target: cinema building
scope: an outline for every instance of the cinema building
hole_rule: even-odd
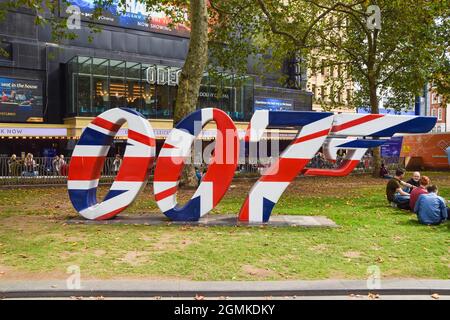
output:
[[[9,53],[0,57],[0,157],[8,157],[14,153],[19,157],[29,152],[36,157],[50,157],[56,154],[70,155],[84,128],[95,116],[108,109],[118,107],[134,108],[150,120],[158,140],[157,145],[158,149],[173,126],[172,116],[175,103],[179,73],[188,50],[189,32],[184,28],[168,29],[164,17],[132,14],[120,18],[112,16],[102,20],[102,31],[94,36],[93,41],[89,41],[90,31],[85,21],[81,21],[81,28],[73,30],[77,35],[76,39],[57,44],[52,42],[49,28],[34,26],[34,13],[24,10],[10,11],[0,26],[2,51]],[[206,73],[203,79],[197,108],[216,107],[228,113],[239,129],[245,129],[255,109],[288,110],[311,110],[311,94],[298,88],[303,86],[302,71],[288,60],[286,70],[281,71],[298,80],[297,88],[285,88],[277,82],[280,75],[272,75],[262,78],[257,76],[253,64],[249,62],[248,75],[241,77],[224,73],[220,80],[215,80]],[[126,135],[118,134],[110,154],[124,152]],[[88,15],[91,1],[72,1],[81,6],[82,19]],[[292,131],[288,131],[284,136],[287,144],[292,137]],[[66,16],[63,4],[57,14]]]

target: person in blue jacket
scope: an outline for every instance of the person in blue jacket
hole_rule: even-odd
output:
[[[198,186],[200,185],[202,178],[202,174],[199,168],[195,167],[195,171],[196,177],[198,181]]]
[[[449,208],[447,208],[445,200],[442,197],[438,196],[438,189],[436,185],[432,185],[427,188],[428,194],[424,194],[420,195],[414,207],[414,211],[417,215],[418,219],[421,224],[432,225],[438,225],[447,219],[449,214]]]

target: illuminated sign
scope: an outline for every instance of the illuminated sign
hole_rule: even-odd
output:
[[[293,110],[294,104],[293,100],[291,99],[267,98],[269,97],[255,97],[254,108],[255,111],[258,110],[285,111],[288,110]]]
[[[113,0],[110,6],[102,9],[102,13],[94,22],[101,24],[119,26],[128,28],[176,35],[178,36],[189,37],[190,30],[186,25],[179,24],[170,28],[171,19],[164,12],[148,11],[144,2],[133,0],[126,0],[124,7],[119,0]],[[65,11],[70,4],[78,7],[81,15],[81,20],[92,22],[95,6],[95,0],[68,0],[67,3],[61,0],[60,15],[64,17],[69,16],[70,12]]]
[[[178,86],[179,82],[179,78],[182,70],[179,68],[155,65],[147,68],[145,73],[146,75],[146,80],[149,84],[153,84],[174,86]]]
[[[42,82],[37,80],[32,80],[0,77],[0,122],[43,122],[43,97]]]
[[[15,127],[0,127],[0,136],[11,136],[15,137],[32,136],[67,136],[67,128],[37,128]]]

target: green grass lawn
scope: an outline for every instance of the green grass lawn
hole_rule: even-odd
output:
[[[40,188],[0,190],[0,280],[37,279],[63,279],[67,277],[66,268],[71,265],[80,266],[83,279],[128,278],[210,280],[272,280],[295,279],[366,279],[368,266],[377,265],[383,278],[427,278],[450,279],[450,232],[448,223],[433,227],[418,225],[415,215],[389,207],[384,194],[386,181],[365,176],[352,176],[341,178],[300,178],[291,185],[274,209],[274,214],[325,215],[337,223],[340,228],[212,227],[108,225],[66,225],[65,220],[76,215],[69,202],[65,188]],[[253,181],[235,180],[227,195],[213,213],[237,213]],[[151,189],[147,187],[127,213],[135,214],[157,212]],[[438,184],[442,196],[450,199],[450,173],[429,173],[434,183]],[[181,202],[189,198],[193,191],[181,191],[179,197]],[[101,188],[101,194],[106,193],[106,188]]]

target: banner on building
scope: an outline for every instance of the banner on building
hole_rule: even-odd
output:
[[[43,122],[43,97],[42,82],[37,80],[30,80],[0,77],[0,122]]]
[[[293,109],[294,104],[292,99],[282,99],[278,98],[262,97],[255,97],[254,104],[254,111],[260,110],[279,111],[292,111]]]
[[[96,23],[154,32],[173,34],[178,36],[189,37],[190,30],[187,26],[180,24],[169,28],[172,19],[163,12],[148,11],[144,3],[140,1],[132,0],[127,0],[125,8],[122,7],[119,0],[113,0],[111,6],[103,9],[102,14],[95,21]],[[66,0],[70,4],[79,7],[81,16],[81,20],[91,22],[95,8],[95,0]],[[61,1],[61,10],[60,15],[67,18],[70,14],[67,4]]]
[[[403,137],[399,136],[401,137],[393,137],[380,147],[381,151],[381,156],[384,157],[389,158],[400,157],[401,149],[402,147]]]

